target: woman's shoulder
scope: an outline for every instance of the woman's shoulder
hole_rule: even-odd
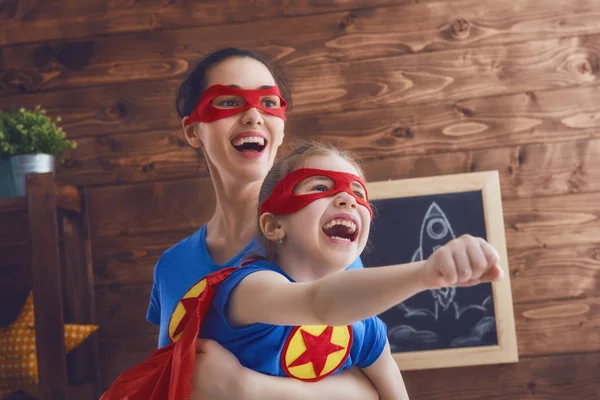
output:
[[[203,225],[201,228],[189,236],[181,240],[164,251],[159,258],[157,265],[157,269],[164,265],[173,265],[188,264],[191,262],[197,262],[201,254],[200,250],[204,227]]]
[[[200,246],[203,239],[205,235],[205,225],[202,225],[199,229],[190,235],[180,240],[165,251],[162,255],[170,255],[194,251]]]

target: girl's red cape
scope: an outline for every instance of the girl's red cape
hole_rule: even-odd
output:
[[[208,275],[206,287],[198,297],[196,312],[191,315],[178,341],[155,351],[148,359],[140,364],[129,369],[122,373],[103,395],[100,400],[187,400],[190,396],[192,375],[195,367],[196,349],[196,343],[200,330],[201,324],[211,303],[218,286],[235,268],[227,268]]]

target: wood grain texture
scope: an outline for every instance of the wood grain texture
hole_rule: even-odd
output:
[[[481,48],[450,50],[431,53],[412,54],[396,57],[313,65],[288,69],[292,82],[298,82],[295,86],[295,108],[298,113],[333,112],[354,109],[371,109],[389,105],[427,103],[512,93],[516,91],[532,91],[589,84],[597,81],[600,35],[595,36],[560,38],[505,45],[497,45]],[[137,59],[130,65],[120,62],[103,63],[97,68],[80,66],[73,74],[50,58],[49,66],[34,68],[25,64],[34,59],[33,55],[7,54],[18,52],[22,48],[4,48],[3,53],[5,71],[0,79],[0,96],[7,96],[25,92],[63,89],[130,82],[137,80],[158,80],[182,77],[188,68],[188,61],[179,58]],[[76,46],[72,51],[78,55],[86,53],[95,54],[96,48],[85,50]],[[124,42],[119,47],[127,47]],[[45,60],[49,56],[39,57]]]
[[[198,228],[192,228],[186,231],[163,232],[138,236],[112,237],[98,237],[94,242],[93,265],[96,287],[111,286],[120,286],[146,284],[151,284],[153,279],[153,269],[162,252],[193,233]]]
[[[600,297],[600,243],[583,246],[575,246],[521,250],[510,250],[509,255],[509,263],[511,274],[511,285],[514,301],[521,303],[530,303],[551,300],[569,299],[573,300]]]
[[[115,86],[103,86],[89,88],[21,95],[18,96],[20,106],[32,108],[39,104],[43,104],[51,117],[61,116],[61,125],[70,138],[76,138],[95,135],[100,136],[107,136],[118,133],[144,131],[173,129],[180,130],[181,124],[175,110],[175,98],[180,81],[169,81],[145,82],[133,82]],[[5,109],[15,108],[15,96],[11,97],[0,97],[0,108]]]
[[[599,398],[600,393],[595,374],[600,366],[600,352],[582,355],[571,355],[529,358],[523,359],[517,364],[444,369],[436,372],[430,371],[408,371],[403,374],[412,400],[478,400],[482,399],[499,400],[594,400]]]
[[[518,342],[519,356],[525,356],[600,351],[600,337],[597,333],[600,326],[600,297],[593,297],[570,300],[550,300],[531,303],[520,303],[515,295],[514,311]],[[98,320],[102,328],[104,338],[125,338],[131,336],[138,337],[155,334],[158,328],[145,320],[150,293],[151,285],[138,286],[108,287],[96,290],[99,307]]]
[[[118,187],[100,188],[90,191],[90,216],[93,222],[91,228],[92,238],[170,231],[178,231],[196,229],[208,220],[214,207],[214,199],[210,181],[206,179],[190,180]],[[539,248],[546,246],[566,246],[597,243],[597,233],[600,228],[597,205],[600,200],[600,192],[579,193],[546,197],[507,199],[503,203],[508,248],[514,249]],[[105,213],[105,204],[111,204],[111,213]],[[196,199],[203,198],[200,205]]]
[[[507,234],[517,247],[541,247],[544,228],[533,223],[539,219],[548,218],[547,228],[552,232],[553,220],[561,227],[548,240],[559,243],[562,229],[578,231],[579,237],[570,239],[570,243],[590,243],[594,241],[593,232],[598,226],[594,201],[598,200],[597,185],[599,169],[596,165],[599,143],[569,142],[568,144],[542,145],[532,147],[501,149],[483,152],[461,153],[450,153],[438,156],[376,160],[366,163],[367,176],[371,181],[495,169],[501,170],[501,184],[504,196],[505,219]],[[196,229],[209,218],[214,207],[214,197],[211,181],[207,178],[191,178],[182,180],[96,188],[90,188],[90,215],[92,222],[92,234],[93,238]],[[112,204],[110,214],[105,211],[105,204]],[[591,215],[577,217],[584,210]],[[570,213],[574,215],[570,223],[566,218]],[[199,204],[194,194],[203,199]],[[544,167],[540,168],[540,159]],[[578,207],[579,202],[584,208]]]
[[[92,240],[100,236],[106,236],[136,234],[144,232],[161,232],[191,228],[197,229],[203,223],[207,221],[213,210],[215,202],[211,179],[189,179],[180,181],[146,184],[96,188],[90,188],[88,202],[91,234]],[[107,214],[106,205],[111,204],[111,212]],[[187,221],[184,226],[180,225],[182,220]],[[184,196],[180,196],[182,187]]]
[[[32,275],[32,288],[34,296],[35,338],[38,367],[40,400],[47,400],[65,399],[67,395],[67,370],[65,356],[61,279],[57,210],[54,180],[52,173],[43,174],[28,174],[27,179],[27,187],[29,226],[33,248]]]
[[[248,2],[210,0],[199,2],[192,0],[146,0],[142,2],[129,0],[113,0],[109,2],[98,0],[89,0],[82,4],[69,2],[65,0],[47,2],[32,0],[27,1],[7,0],[1,4],[0,12],[3,22],[0,32],[0,45],[59,39],[68,39],[134,32],[170,29],[193,26],[208,26],[278,18],[295,15],[315,14],[364,7],[384,6],[410,2],[410,0],[359,0],[355,1],[341,0],[328,1],[318,0],[294,0],[283,2],[268,0],[263,0]]]
[[[600,225],[598,205],[600,201],[600,193],[586,193],[552,197],[519,199],[503,202],[503,208],[506,231],[507,247],[513,249],[542,248],[546,246],[572,246],[588,244],[597,244]]]
[[[61,257],[63,261],[62,276],[64,313],[65,319],[68,323],[88,324],[95,324],[95,307],[93,269],[89,256],[85,217],[85,213],[60,212],[59,217],[61,229],[62,252]],[[99,388],[101,384],[98,369],[95,364],[99,362],[98,349],[98,335],[94,335],[67,354],[67,366],[70,385],[81,385],[92,382],[97,390],[96,397],[100,396]]]
[[[370,1],[369,8],[361,9],[360,2],[348,2],[342,9],[352,5],[353,10],[294,18],[272,18],[282,6],[280,2],[271,2],[271,7],[260,11],[269,14],[250,19],[250,23],[230,25],[225,29],[220,26],[197,27],[205,24],[193,24],[193,10],[178,4],[163,8],[163,12],[185,14],[187,18],[172,19],[188,21],[195,29],[161,29],[151,32],[96,38],[87,38],[76,41],[47,42],[25,46],[10,46],[3,49],[4,67],[15,89],[49,88],[106,83],[139,79],[160,79],[181,74],[189,69],[201,55],[216,48],[232,45],[260,50],[289,67],[306,66],[325,63],[396,56],[409,53],[430,52],[447,49],[505,44],[568,36],[590,35],[599,33],[600,29],[594,22],[600,14],[599,0],[577,1],[563,0],[549,3],[542,0],[531,0],[519,3],[469,0],[458,1],[410,2],[393,7],[373,8],[378,5]],[[150,6],[136,12],[135,18],[146,19]],[[250,5],[235,5],[236,14]],[[189,4],[194,8],[206,8],[206,5]],[[121,18],[128,14],[127,9],[121,9]],[[249,16],[257,13],[257,7],[253,6]],[[301,13],[312,14],[311,9],[304,9]],[[72,37],[67,31],[60,39]],[[42,21],[47,25],[52,24],[52,19]]]
[[[501,160],[491,155],[500,148],[536,144],[540,145],[522,147],[514,160],[502,160],[500,164],[487,166],[498,170],[511,169],[514,173],[527,158],[533,158],[527,162],[536,167],[542,162],[550,166],[559,163],[565,166],[569,158],[576,159],[584,175],[586,166],[591,169],[599,149],[596,140],[584,143],[583,139],[599,137],[600,117],[600,85],[576,89],[568,89],[485,98],[426,106],[384,107],[376,110],[339,113],[327,115],[294,115],[289,119],[286,129],[286,143],[311,137],[333,143],[353,152],[360,159],[369,161],[399,156],[422,161],[448,156],[439,153],[476,150],[470,154],[476,158]],[[73,183],[100,184],[138,182],[204,176],[208,175],[205,164],[186,142],[180,129],[175,127],[165,130],[105,135],[78,139],[78,148],[65,154],[66,161],[58,170],[59,178]],[[404,163],[401,159],[396,158],[387,164]]]
[[[555,300],[584,299],[588,297],[600,296],[600,243],[582,246],[528,249],[509,249],[509,265],[511,273],[511,284],[514,301],[521,303],[526,303]],[[152,284],[154,267],[162,252],[192,233],[192,230],[127,237],[105,237],[96,239],[97,249],[94,255],[94,268],[98,291],[105,286],[115,288],[125,286],[148,286]],[[144,297],[140,302],[147,302]]]

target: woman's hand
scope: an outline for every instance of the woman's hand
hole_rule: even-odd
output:
[[[244,369],[241,365],[236,357],[216,342],[211,340],[203,339],[198,339],[196,343],[196,363],[194,373],[192,377],[192,393],[189,400],[226,400],[243,398],[240,395],[243,379],[240,379],[244,373]]]
[[[470,286],[485,282],[499,281],[503,276],[504,272],[498,264],[499,260],[498,252],[484,239],[467,235],[463,235],[439,248],[426,260],[423,271],[426,286],[430,288],[437,288],[453,286]]]

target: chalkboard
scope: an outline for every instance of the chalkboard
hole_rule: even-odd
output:
[[[439,247],[464,234],[485,238],[500,251],[502,266],[507,269],[506,253],[498,176],[496,172],[486,172],[427,178],[370,183],[368,188],[375,215],[371,228],[370,242],[362,257],[365,267],[388,266],[425,260]],[[444,288],[422,292],[380,315],[388,328],[388,339],[394,356],[409,355],[414,369],[514,361],[518,360],[508,273],[502,283],[484,284],[466,288]],[[498,313],[502,313],[502,330],[498,329]],[[492,356],[486,358],[477,355],[482,351]],[[435,362],[436,350],[441,362]]]

